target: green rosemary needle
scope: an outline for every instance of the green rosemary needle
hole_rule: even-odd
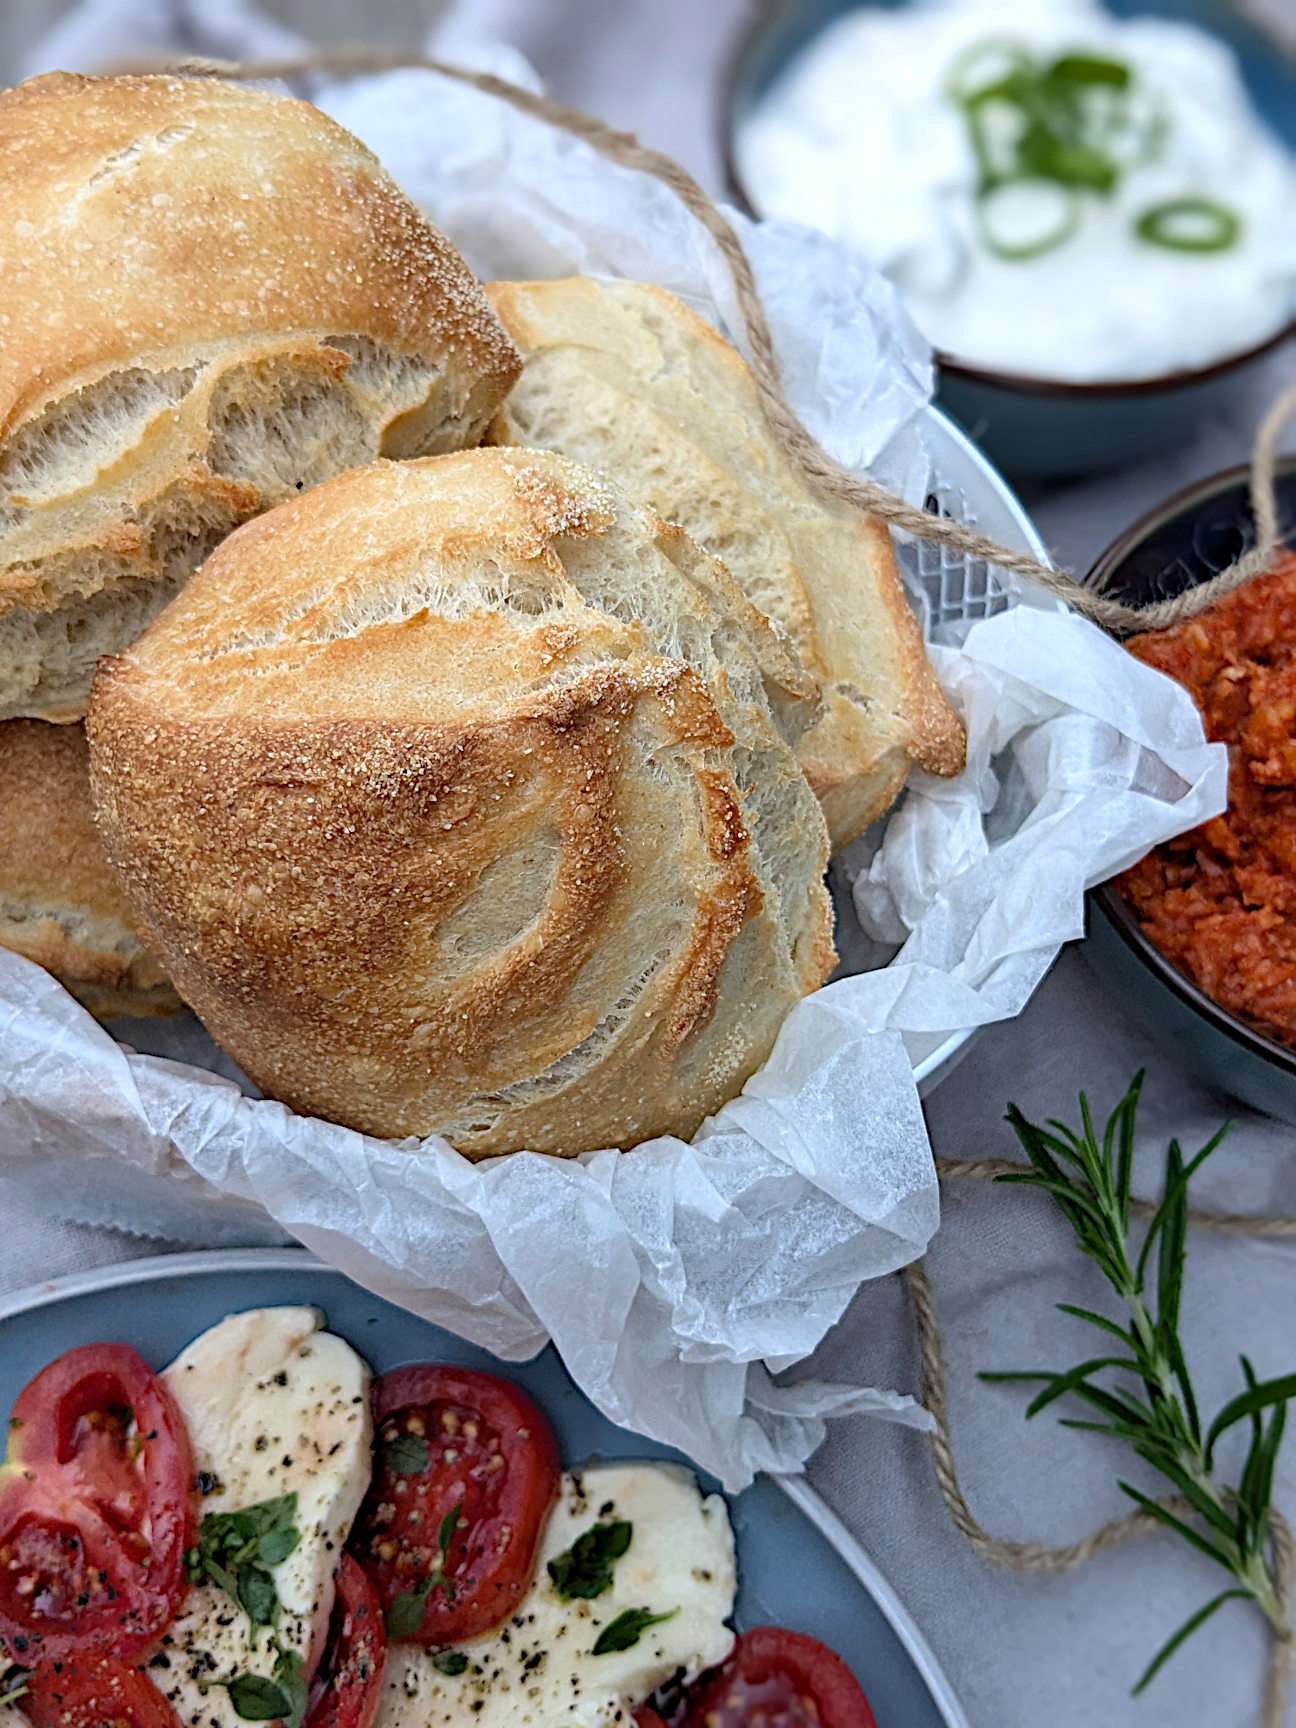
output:
[[[1129,1498],[1219,1565],[1235,1582],[1199,1609],[1160,1649],[1132,1690],[1140,1693],[1180,1645],[1227,1600],[1251,1599],[1283,1634],[1289,1628],[1276,1583],[1270,1522],[1273,1475],[1290,1399],[1296,1396],[1296,1373],[1260,1382],[1245,1356],[1240,1359],[1245,1387],[1207,1424],[1200,1413],[1178,1331],[1185,1272],[1190,1178],[1222,1142],[1231,1125],[1227,1123],[1187,1163],[1176,1140],[1167,1149],[1163,1198],[1136,1253],[1131,1239],[1130,1196],[1137,1106],[1144,1077],[1140,1072],[1098,1138],[1087,1098],[1081,1094],[1081,1134],[1055,1120],[1036,1126],[1011,1104],[1007,1115],[1032,1167],[997,1179],[1038,1188],[1052,1196],[1073,1228],[1077,1244],[1099,1267],[1127,1310],[1128,1324],[1064,1302],[1057,1307],[1119,1342],[1120,1352],[1093,1358],[1066,1372],[986,1373],[983,1380],[1043,1383],[1026,1412],[1028,1419],[1066,1396],[1084,1401],[1100,1420],[1063,1419],[1064,1425],[1122,1440],[1175,1487],[1194,1511],[1181,1518],[1124,1481],[1119,1485]],[[1250,1423],[1250,1445],[1236,1484],[1222,1481],[1215,1454],[1220,1437],[1241,1423]],[[1096,1375],[1128,1376],[1136,1386],[1103,1384]]]

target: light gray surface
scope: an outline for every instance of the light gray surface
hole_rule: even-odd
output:
[[[1257,1721],[1264,1647],[1258,1616],[1232,1603],[1185,1648],[1140,1701],[1127,1691],[1161,1641],[1225,1583],[1215,1567],[1170,1536],[1142,1540],[1058,1579],[996,1574],[977,1559],[947,1519],[922,1440],[845,1421],[811,1463],[810,1479],[882,1566],[945,1666],[977,1728],[1207,1724],[1238,1728]],[[1026,1391],[977,1382],[981,1369],[1067,1368],[1096,1352],[1089,1329],[1052,1311],[1058,1300],[1112,1311],[1098,1273],[1081,1263],[1051,1203],[1029,1192],[974,1183],[945,1185],[942,1227],[928,1260],[949,1352],[951,1431],[967,1500],[985,1528],[1007,1538],[1069,1543],[1130,1506],[1115,1485],[1120,1475],[1155,1494],[1161,1487],[1121,1447],[1060,1428],[1049,1412],[1025,1424]],[[1138,1036],[1074,949],[1067,951],[1019,1021],[987,1030],[926,1108],[936,1153],[951,1158],[1014,1156],[1018,1147],[1001,1117],[1010,1099],[1035,1118],[1054,1114],[1075,1122],[1077,1090],[1086,1087],[1098,1111],[1114,1104],[1140,1065],[1148,1068],[1139,1187],[1155,1194],[1161,1145],[1174,1133],[1193,1151],[1230,1110]],[[1242,1386],[1235,1352],[1249,1352],[1260,1375],[1289,1371],[1296,1356],[1291,1325],[1295,1247],[1193,1233],[1183,1329],[1205,1407],[1216,1408]],[[912,1388],[918,1372],[913,1327],[898,1279],[866,1288],[816,1358],[816,1369]],[[1196,1186],[1201,1205],[1296,1213],[1292,1131],[1246,1113]],[[1296,1473],[1288,1446],[1275,1497],[1290,1508],[1296,1501]]]
[[[1101,1558],[1066,1579],[1019,1578],[991,1572],[972,1555],[949,1524],[919,1435],[860,1419],[838,1425],[809,1476],[895,1584],[953,1680],[976,1728],[1206,1724],[1235,1728],[1257,1721],[1264,1642],[1256,1615],[1232,1603],[1185,1649],[1142,1701],[1130,1702],[1127,1689],[1160,1639],[1222,1584],[1214,1569],[1167,1536]],[[1027,1427],[1020,1392],[978,1384],[975,1372],[988,1367],[1068,1366],[1089,1350],[1083,1327],[1052,1314],[1052,1302],[1102,1299],[1097,1281],[1077,1259],[1042,1199],[981,1185],[947,1190],[945,1222],[930,1261],[950,1353],[954,1440],[973,1510],[996,1533],[1065,1542],[1124,1508],[1115,1475],[1146,1481],[1107,1443],[1062,1431],[1048,1415]],[[935,1148],[944,1157],[1006,1155],[1013,1143],[1000,1118],[1010,1096],[1030,1113],[1072,1116],[1079,1086],[1108,1108],[1140,1063],[1149,1066],[1147,1138],[1177,1133],[1192,1147],[1227,1110],[1123,1023],[1119,1006],[1069,951],[1019,1021],[987,1030],[926,1108]],[[677,154],[715,190],[718,176],[710,102],[717,69],[742,0],[486,0],[496,13],[511,12],[555,94],[595,109]],[[1237,1350],[1246,1349],[1262,1374],[1292,1369],[1296,1247],[1194,1236],[1185,1325],[1207,1404],[1219,1404],[1238,1386]],[[1031,508],[1060,561],[1081,569],[1129,522],[1176,487],[1245,456],[1257,403],[1234,424],[1206,427],[1195,445],[1147,468],[1029,497]],[[820,1373],[916,1388],[912,1326],[896,1279],[864,1291],[813,1365]],[[1201,1198],[1231,1207],[1296,1212],[1296,1138],[1289,1129],[1248,1116],[1200,1181]],[[47,1223],[16,1204],[0,1223],[0,1289],[148,1250],[138,1239]],[[9,3],[0,16],[0,53],[12,77],[20,27],[30,36],[59,10]],[[408,16],[426,8],[369,0],[349,34],[408,35]],[[316,8],[281,0],[266,9],[301,26]],[[1278,1499],[1296,1508],[1290,1447]],[[1291,350],[1273,365],[1271,383],[1296,373]],[[330,36],[343,34],[341,0],[328,7]]]

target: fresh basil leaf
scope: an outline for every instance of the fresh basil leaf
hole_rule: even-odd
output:
[[[200,1561],[208,1557],[215,1557],[227,1563],[243,1556],[243,1551],[256,1545],[267,1534],[274,1531],[295,1531],[296,1496],[295,1492],[231,1512],[210,1513],[201,1522],[197,1547],[189,1553]]]
[[[297,1495],[294,1490],[273,1500],[262,1503],[260,1509],[263,1515],[263,1529],[274,1528],[294,1528],[297,1508]]]
[[[432,1664],[437,1671],[449,1677],[456,1677],[463,1674],[468,1668],[468,1657],[461,1652],[450,1650],[441,1650],[432,1659]]]
[[[434,1582],[433,1578],[428,1578],[415,1589],[398,1594],[386,1612],[384,1620],[387,1635],[391,1640],[408,1639],[416,1636],[421,1628],[427,1604]]]
[[[204,1575],[208,1576],[233,1599],[238,1600],[238,1578],[213,1558],[208,1558],[205,1563],[205,1573],[200,1571],[198,1578],[193,1582],[201,1582]]]
[[[197,1545],[186,1554],[186,1572],[190,1584],[209,1579],[246,1610],[253,1628],[277,1623],[279,1603],[275,1585],[268,1569],[281,1563],[297,1546],[301,1538],[295,1524],[298,1497],[292,1492],[233,1511],[208,1514],[200,1525]]]
[[[611,1587],[614,1562],[626,1553],[631,1541],[633,1526],[627,1520],[597,1524],[579,1536],[569,1549],[548,1562],[547,1570],[558,1595],[566,1599],[594,1599]]]
[[[291,1703],[284,1690],[274,1680],[256,1674],[243,1674],[224,1684],[235,1712],[241,1719],[252,1721],[271,1721],[287,1717],[291,1712]]]
[[[203,1552],[225,1551],[231,1553],[255,1538],[261,1526],[259,1520],[248,1513],[209,1513],[203,1520],[199,1532],[199,1547]]]
[[[282,1563],[298,1546],[301,1536],[295,1527],[275,1527],[260,1537],[257,1547],[258,1558],[264,1566],[273,1567]]]
[[[443,1567],[449,1556],[450,1544],[459,1522],[463,1509],[462,1501],[442,1518],[439,1528],[438,1539]]]
[[[303,1677],[303,1664],[301,1656],[293,1649],[281,1649],[274,1671],[274,1678],[287,1698],[288,1708],[283,1714],[283,1728],[300,1728],[304,1720],[309,1700],[308,1689]]]
[[[427,1470],[431,1457],[426,1439],[413,1434],[403,1433],[385,1444],[384,1459],[387,1469],[394,1475],[416,1475]]]
[[[254,1630],[261,1625],[274,1625],[278,1619],[279,1601],[275,1584],[269,1574],[258,1567],[248,1565],[241,1568],[238,1574],[237,1599],[248,1615]]]
[[[601,1631],[592,1649],[592,1654],[598,1655],[621,1652],[635,1646],[646,1629],[653,1625],[670,1620],[680,1613],[680,1607],[663,1614],[655,1614],[647,1609],[627,1609]]]
[[[421,1627],[428,1599],[433,1589],[438,1586],[444,1588],[448,1600],[454,1601],[455,1585],[445,1576],[444,1568],[449,1558],[450,1544],[462,1513],[462,1501],[441,1519],[438,1534],[440,1563],[435,1571],[414,1589],[398,1594],[385,1614],[385,1625],[388,1637],[394,1639],[415,1637]]]

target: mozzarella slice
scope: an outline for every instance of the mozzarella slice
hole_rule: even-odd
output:
[[[319,1663],[333,1605],[335,1568],[370,1480],[372,1431],[369,1411],[367,1367],[347,1343],[321,1329],[321,1315],[308,1307],[284,1307],[231,1315],[193,1342],[162,1375],[185,1419],[204,1496],[199,1513],[230,1512],[295,1491],[299,1545],[272,1573],[281,1607],[275,1634],[263,1626],[253,1640],[248,1615],[213,1583],[191,1588],[149,1671],[186,1728],[236,1728],[241,1721],[221,1683],[242,1674],[272,1675],[277,1654],[274,1641],[301,1654],[308,1677]]]
[[[0,1728],[30,1728],[30,1721],[17,1707],[10,1705],[0,1706]]]
[[[566,1476],[541,1541],[535,1579],[514,1616],[499,1629],[453,1647],[469,1664],[458,1677],[437,1670],[434,1653],[409,1644],[390,1645],[383,1694],[374,1728],[446,1728],[474,1723],[477,1728],[599,1728],[622,1721],[657,1688],[684,1669],[686,1680],[725,1659],[735,1640],[725,1621],[732,1611],[736,1587],[733,1538],[725,1502],[719,1495],[703,1498],[690,1472],[668,1464],[604,1465]],[[548,1577],[547,1564],[595,1524],[622,1519],[634,1526],[628,1552],[614,1564],[611,1588],[593,1600],[563,1600]],[[591,1652],[600,1633],[628,1609],[673,1616],[645,1629],[630,1649],[596,1656]]]

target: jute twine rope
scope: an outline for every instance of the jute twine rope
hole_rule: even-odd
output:
[[[1012,1541],[994,1536],[977,1521],[963,1493],[955,1463],[949,1423],[947,1367],[933,1289],[923,1261],[904,1268],[901,1274],[913,1309],[920,1350],[920,1396],[936,1425],[929,1438],[934,1475],[955,1527],[983,1561],[1002,1569],[1042,1575],[1066,1573],[1099,1553],[1166,1528],[1150,1514],[1139,1509],[1112,1519],[1073,1544],[1053,1548],[1035,1541]],[[1292,1674],[1294,1649],[1291,1621],[1293,1586],[1296,1582],[1296,1542],[1285,1519],[1274,1509],[1270,1516],[1271,1544],[1276,1591],[1287,1624],[1284,1629],[1271,1628],[1261,1716],[1262,1728],[1283,1728]],[[1296,1239],[1296,1217],[1236,1214],[1190,1209],[1189,1221],[1198,1227],[1258,1237]],[[986,1180],[1025,1169],[1022,1163],[997,1159],[972,1161],[936,1160],[941,1180]],[[1193,1516],[1190,1503],[1173,1494],[1157,1502],[1178,1517]],[[1129,1208],[1138,1217],[1151,1218],[1156,1205],[1135,1199]]]
[[[250,79],[285,79],[314,72],[343,76],[412,68],[428,70],[477,89],[578,138],[615,164],[651,175],[669,187],[712,237],[729,269],[746,331],[751,367],[769,427],[782,451],[820,494],[871,513],[904,533],[989,563],[1036,584],[1105,628],[1124,631],[1163,627],[1193,615],[1263,570],[1270,562],[1279,540],[1274,484],[1276,448],[1281,431],[1296,412],[1296,382],[1283,391],[1262,422],[1254,445],[1251,485],[1255,548],[1216,577],[1175,597],[1143,607],[1132,607],[1080,584],[1073,575],[1000,544],[961,523],[915,506],[872,480],[854,475],[829,456],[796,417],[783,395],[772,338],[750,264],[736,231],[703,189],[675,160],[592,116],[490,74],[449,64],[417,52],[360,47],[314,50],[301,56],[239,63],[197,58],[129,68]]]
[[[693,178],[676,161],[593,117],[496,77],[411,52],[347,47],[276,60],[238,63],[196,59],[128,68],[248,79],[282,79],[319,72],[342,76],[420,67],[475,88],[581,139],[617,165],[648,173],[669,187],[710,234],[727,263],[746,330],[751,367],[770,429],[783,452],[821,494],[873,514],[897,529],[1032,581],[1099,625],[1120,630],[1164,627],[1196,613],[1266,569],[1279,542],[1274,480],[1278,438],[1296,411],[1296,382],[1284,390],[1262,421],[1254,446],[1250,494],[1255,527],[1255,548],[1219,575],[1173,599],[1135,609],[1079,584],[1074,577],[952,521],[911,505],[875,482],[853,475],[824,452],[791,410],[782,392],[773,342],[749,261],[734,228]],[[914,1311],[921,1353],[921,1395],[936,1424],[930,1443],[937,1483],[956,1527],[982,1559],[998,1567],[1044,1575],[1070,1571],[1098,1553],[1164,1527],[1140,1509],[1110,1521],[1076,1543],[1060,1548],[996,1538],[975,1520],[960,1487],[949,1431],[946,1362],[931,1283],[921,1261],[902,1273]],[[1290,1630],[1271,1637],[1262,1716],[1263,1728],[1282,1728],[1292,1669],[1293,1642]],[[1219,1231],[1282,1238],[1296,1237],[1296,1218],[1191,1212],[1192,1223]],[[1275,1512],[1270,1521],[1278,1597],[1288,1618],[1296,1569],[1296,1547],[1287,1523]],[[940,1161],[943,1180],[987,1179],[1022,1167],[1006,1160]],[[1171,1495],[1159,1503],[1179,1515],[1192,1512],[1186,1500]],[[1130,1210],[1149,1217],[1155,1208],[1136,1200]]]

